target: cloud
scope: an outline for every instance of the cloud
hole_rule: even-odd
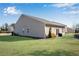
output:
[[[52,6],[60,8],[69,7],[71,7],[75,5],[75,3],[54,3],[56,4],[52,4]]]
[[[62,13],[67,14],[73,14],[71,15],[75,14],[79,14],[79,10],[72,10],[70,11],[66,11]]]
[[[74,14],[79,14],[79,10],[75,11],[77,10],[72,10],[74,11],[70,11],[69,13]]]
[[[70,14],[74,15],[75,14],[79,14],[79,8],[75,6],[77,4],[75,3],[56,3],[51,5],[58,8],[60,8],[64,9],[64,12],[61,12],[65,14]]]
[[[8,7],[3,9],[3,13],[6,15],[15,15],[23,13],[19,10],[17,10],[15,6],[11,6],[13,7]]]

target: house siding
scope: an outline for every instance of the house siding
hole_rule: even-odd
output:
[[[48,36],[49,32],[49,28],[51,27],[51,32],[55,34],[56,34],[56,29],[59,29],[59,33],[62,33],[64,35],[67,30],[67,26],[56,23],[58,24],[55,23],[53,24],[50,24],[51,22],[50,23],[46,21],[45,22],[41,20],[43,20],[42,18],[40,21],[40,18],[37,18],[29,16],[21,15],[21,16],[15,25],[14,33],[15,32],[17,34],[25,36],[30,36],[35,37],[46,38]],[[28,30],[27,31],[27,29],[28,29]]]
[[[56,27],[51,27],[51,33],[54,33],[56,36],[56,29],[59,29],[59,33],[62,33],[64,35],[66,31],[66,28],[62,28]],[[45,35],[48,36],[49,32],[49,30],[50,26],[45,26]]]
[[[45,33],[44,35],[45,31],[44,28],[45,24],[41,22],[36,20],[29,17],[27,17],[21,16],[18,22],[16,23],[14,32],[21,35],[26,36],[31,36],[36,37],[45,38]],[[27,28],[29,25],[29,33],[27,33]],[[23,31],[23,29],[24,29],[24,30]]]

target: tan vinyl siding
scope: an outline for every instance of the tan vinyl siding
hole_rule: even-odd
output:
[[[56,33],[56,29],[59,29],[59,33],[62,33],[64,36],[65,32],[66,29],[65,28],[53,27],[51,27],[51,33],[57,34]],[[49,30],[50,26],[45,26],[45,35],[48,36],[49,32]]]
[[[41,37],[45,37],[45,33],[44,35],[45,32],[44,27],[44,23],[41,22],[28,17],[24,17],[22,16],[16,24],[15,27],[15,33],[26,36]],[[30,29],[28,30],[31,32],[27,33],[27,27],[28,25]],[[23,30],[24,28],[24,32],[23,34]]]
[[[56,34],[56,29],[58,29],[58,32],[64,34],[65,34],[66,30],[67,32],[67,27],[66,29],[65,25],[58,23],[54,22],[50,22],[40,18],[29,16],[21,15],[21,16],[15,25],[15,27],[14,32],[20,35],[27,36],[31,36],[35,37],[46,38],[44,37],[48,36],[49,32],[49,28],[51,27],[51,32],[55,34]]]

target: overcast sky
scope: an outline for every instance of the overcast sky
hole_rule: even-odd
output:
[[[1,26],[6,23],[11,24],[12,23],[16,23],[16,22],[21,14],[24,14],[38,17],[43,18],[47,20],[54,21],[65,24],[70,27],[74,24],[79,23],[79,4],[76,3],[72,4],[67,3],[63,4],[65,3],[59,3],[61,4],[57,3],[59,4],[55,3],[48,3],[50,4],[46,3],[38,3],[40,4],[36,3],[38,4],[34,3],[29,4],[29,3],[24,4],[20,3],[22,4],[18,3],[17,4],[13,3],[3,3],[5,4],[1,3],[0,4],[0,26]]]

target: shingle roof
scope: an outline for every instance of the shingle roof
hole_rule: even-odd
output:
[[[58,26],[62,27],[66,26],[66,25],[56,22],[46,20],[38,17],[30,16],[22,14],[21,16],[24,16],[29,17],[42,22],[46,24]]]

